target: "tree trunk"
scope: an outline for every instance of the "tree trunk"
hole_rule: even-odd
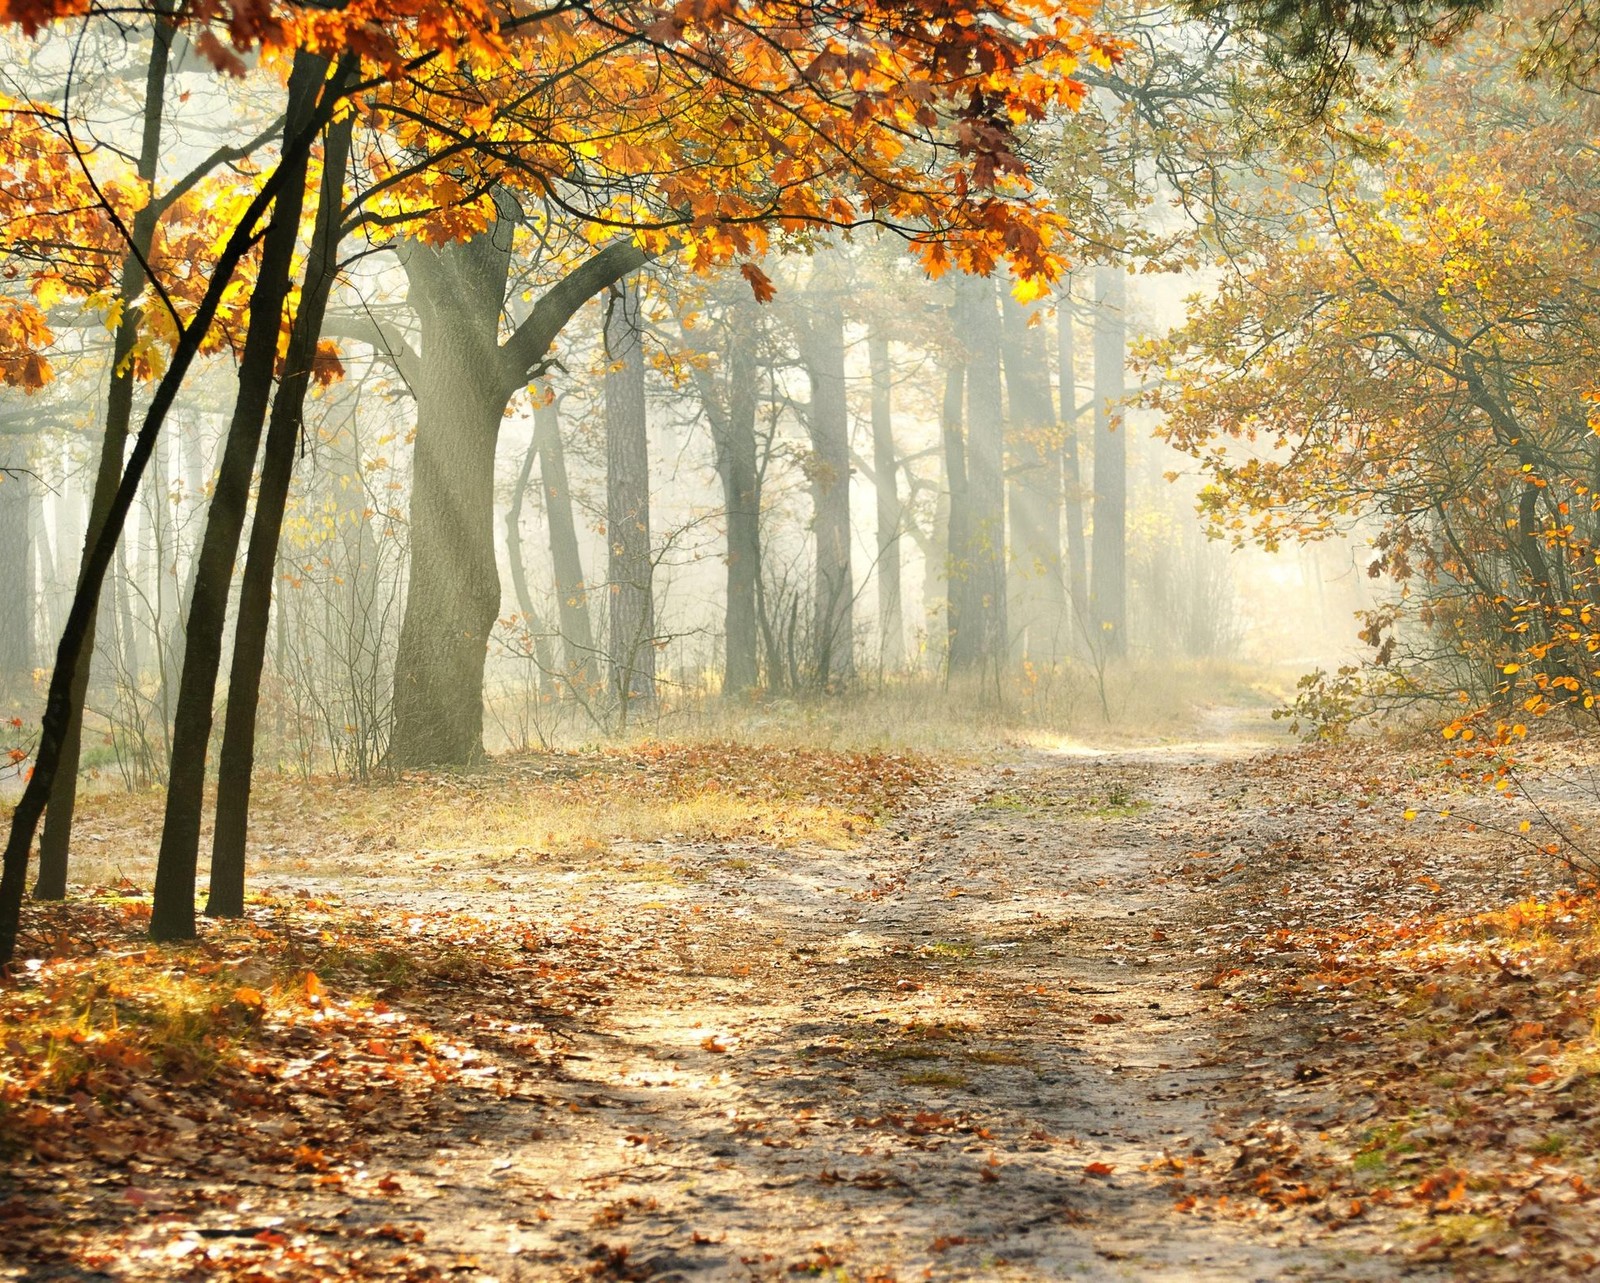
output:
[[[871,420],[876,497],[877,579],[882,667],[889,671],[900,671],[905,663],[900,540],[902,513],[898,489],[899,463],[893,432],[892,405],[892,376],[888,335],[876,325],[867,335],[871,386]]]
[[[56,560],[48,524],[45,520],[43,488],[35,485],[30,491],[27,517],[31,572],[34,576],[36,609],[31,614],[30,650],[37,654],[45,653],[56,629],[56,603],[53,589],[56,578]]]
[[[556,403],[552,401],[536,407],[534,445],[538,451],[563,647],[565,681],[575,690],[587,691],[594,681],[595,646],[589,603]]]
[[[1058,346],[1061,441],[1061,465],[1064,500],[1065,539],[1068,568],[1067,579],[1074,627],[1080,631],[1086,627],[1089,592],[1085,536],[1084,492],[1078,441],[1079,410],[1072,278],[1068,276],[1058,302]]]
[[[509,238],[497,223],[471,240],[438,248],[413,244],[405,262],[414,303],[423,327],[413,467],[410,581],[397,651],[394,684],[394,727],[388,759],[397,768],[471,763],[484,757],[482,690],[489,637],[500,610],[500,585],[494,546],[494,468],[499,429],[510,393],[498,377],[498,325],[510,267]]]
[[[36,607],[34,560],[29,535],[29,516],[34,485],[28,453],[28,437],[0,434],[0,582],[10,606],[0,613],[0,686],[21,695],[29,689],[34,661],[33,630]]]
[[[1008,290],[1002,290],[1003,358],[1014,462],[1009,484],[1009,512],[1015,591],[1012,597],[1013,627],[1020,630],[1025,657],[1049,662],[1062,654],[1068,625],[1061,550],[1061,455],[1049,375],[1045,329],[1030,322],[1031,310],[1017,303]]]
[[[751,315],[747,304],[735,304],[728,313],[721,384],[704,365],[694,364],[693,374],[710,427],[715,451],[715,465],[722,488],[727,527],[725,564],[726,580],[724,623],[725,664],[722,685],[723,696],[739,696],[758,685],[761,630],[760,460],[756,435],[759,318]]]
[[[968,607],[971,579],[969,559],[970,498],[967,473],[964,416],[966,363],[954,360],[947,368],[941,410],[941,426],[946,492],[944,580],[946,585],[945,626],[945,662],[947,672],[956,672],[972,666],[976,652],[971,626],[975,613]]]
[[[959,335],[967,354],[966,384],[967,434],[965,466],[967,508],[963,562],[966,574],[961,623],[952,651],[952,666],[956,669],[985,667],[1004,654],[1006,641],[1004,437],[998,313],[995,282],[989,278],[967,276],[957,282]]]
[[[620,717],[625,726],[632,705],[655,698],[655,662],[653,596],[653,556],[650,533],[649,470],[641,307],[637,278],[630,278],[609,292],[603,338],[609,366],[603,383],[607,465],[607,516],[609,631],[612,688],[619,701]]]
[[[89,546],[56,653],[32,771],[13,810],[5,849],[0,861],[0,967],[14,956],[22,900],[32,843],[58,773],[71,711],[71,693],[102,585],[159,434],[242,258],[256,244],[256,227],[286,183],[298,174],[302,179],[311,139],[331,115],[337,100],[330,94],[324,98],[306,129],[286,136],[279,163],[243,211],[217,254],[207,289],[174,347],[134,441],[98,538]]]
[[[1093,472],[1094,510],[1091,559],[1090,628],[1093,645],[1112,658],[1127,655],[1126,614],[1126,436],[1123,430],[1121,404],[1125,396],[1126,274],[1117,265],[1101,265],[1095,271],[1094,356],[1094,449]]]
[[[204,781],[230,586],[249,497],[250,485],[272,388],[277,347],[305,194],[306,163],[303,156],[278,194],[263,242],[239,369],[239,388],[197,557],[195,586],[187,621],[185,656],[176,704],[166,809],[152,904],[151,937],[158,940],[189,939],[195,935],[195,886]],[[292,137],[309,127],[328,66],[324,57],[298,52],[290,78],[285,133]]]
[[[241,588],[218,773],[218,786],[207,915],[236,918],[244,913],[246,849],[260,687],[269,630],[279,539],[304,418],[304,406],[327,302],[337,270],[338,236],[354,115],[329,126],[326,136],[317,216],[301,293],[266,436],[262,468]]]
[[[537,439],[531,441],[521,464],[505,518],[504,539],[514,592],[524,629],[533,640],[533,657],[539,670],[539,689],[548,692],[553,681],[554,665],[546,622],[534,604],[528,583],[522,543],[521,524],[527,492],[538,451]]]
[[[807,424],[812,448],[808,469],[815,510],[813,525],[815,551],[813,611],[814,679],[821,690],[848,683],[854,677],[853,634],[853,581],[851,551],[849,422],[845,378],[843,316],[839,299],[831,294],[831,273],[819,274],[810,301],[814,312],[802,330],[802,354],[811,394]]]

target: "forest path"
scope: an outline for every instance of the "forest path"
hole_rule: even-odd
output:
[[[1219,743],[1106,753],[1024,752],[999,765],[959,770],[853,851],[658,845],[635,853],[633,880],[497,873],[496,900],[510,892],[522,913],[573,913],[629,925],[666,943],[638,986],[619,986],[609,1007],[571,1024],[559,1071],[530,1098],[477,1106],[459,1117],[454,1133],[386,1146],[370,1165],[397,1171],[403,1193],[351,1214],[414,1223],[426,1230],[429,1257],[503,1279],[1059,1279],[1229,1280],[1395,1278],[1405,1270],[1354,1227],[1308,1240],[1303,1219],[1202,1217],[1175,1211],[1187,1176],[1235,1168],[1249,1157],[1229,1138],[1279,1105],[1316,1116],[1315,1084],[1296,1083],[1296,1031],[1272,1032],[1206,984],[1231,901],[1210,878],[1174,875],[1266,826],[1262,789],[1245,784],[1259,745]],[[470,910],[480,891],[429,895],[429,904]]]

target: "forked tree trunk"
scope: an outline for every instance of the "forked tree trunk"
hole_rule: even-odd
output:
[[[279,540],[304,419],[304,407],[327,303],[336,272],[344,185],[354,119],[352,114],[327,130],[317,216],[301,295],[266,436],[262,469],[241,589],[228,692],[228,705],[219,762],[218,786],[207,915],[236,918],[244,913],[246,849],[260,687],[268,637]]]
[[[249,497],[251,480],[273,386],[277,348],[305,195],[307,160],[303,152],[296,167],[288,172],[265,235],[239,367],[239,388],[197,557],[195,586],[187,621],[185,654],[174,717],[173,744],[164,822],[153,895],[150,934],[156,940],[189,939],[195,935],[195,889],[204,782],[230,588]],[[327,70],[327,59],[299,51],[290,74],[286,134],[292,138],[310,126]]]
[[[563,649],[564,678],[575,691],[586,692],[594,684],[595,648],[589,601],[560,427],[558,406],[552,401],[536,407],[534,445],[538,451]]]
[[[417,363],[417,431],[414,445],[411,511],[411,564],[394,677],[394,726],[388,761],[394,767],[467,764],[482,758],[483,680],[489,634],[498,615],[500,591],[494,546],[494,455],[504,411],[512,396],[542,372],[545,358],[564,325],[584,302],[645,263],[649,257],[630,241],[616,241],[583,262],[545,292],[508,340],[497,342],[509,268],[509,238],[494,226],[470,241],[436,250],[413,245],[406,263],[423,332],[423,352]]]
[[[421,376],[416,384],[417,412],[411,504],[411,569],[395,664],[394,729],[389,748],[390,764],[399,768],[470,763],[483,758],[483,679],[490,634],[500,609],[500,584],[494,546],[494,465],[500,425],[511,392],[497,376],[498,325],[510,267],[509,240],[497,223],[469,241],[437,248],[413,245],[405,262],[414,304],[422,324]]]
[[[504,542],[516,600],[524,628],[533,641],[533,658],[539,670],[539,688],[544,692],[550,690],[554,677],[554,666],[546,622],[534,603],[528,583],[522,540],[521,525],[527,495],[538,450],[536,439],[528,445],[513,488],[504,523]]]
[[[609,632],[612,689],[618,700],[622,722],[626,725],[630,708],[655,699],[655,660],[653,594],[653,555],[650,529],[649,470],[641,307],[637,278],[629,278],[610,292],[603,335],[609,365],[603,384],[607,463],[607,516]]]
[[[746,693],[758,685],[761,638],[761,572],[759,452],[756,437],[759,320],[749,312],[750,304],[735,304],[726,319],[726,340],[722,350],[723,377],[720,382],[707,367],[697,363],[691,367],[713,438],[716,470],[721,483],[726,523],[723,696],[732,697]]]
[[[1126,617],[1126,435],[1122,428],[1122,402],[1125,396],[1126,275],[1117,265],[1101,265],[1095,271],[1094,354],[1094,409],[1093,512],[1089,628],[1092,646],[1111,658],[1127,654]]]

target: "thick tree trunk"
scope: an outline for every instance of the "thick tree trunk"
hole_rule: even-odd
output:
[[[509,236],[496,224],[469,241],[440,248],[413,245],[405,261],[414,305],[422,324],[421,374],[416,386],[418,416],[413,459],[410,580],[396,657],[393,730],[388,759],[397,768],[471,763],[484,757],[482,691],[489,636],[500,610],[500,585],[494,546],[494,467],[499,428],[510,393],[498,376],[498,325],[510,267]]]
[[[1089,589],[1085,537],[1084,493],[1078,440],[1079,406],[1076,364],[1075,319],[1073,313],[1073,281],[1068,277],[1058,303],[1058,361],[1061,437],[1061,469],[1063,486],[1067,581],[1075,629],[1081,631],[1087,626]]]
[[[629,278],[609,293],[603,337],[609,366],[603,383],[604,417],[607,451],[607,518],[610,679],[624,726],[632,706],[655,698],[655,662],[653,592],[653,555],[650,532],[649,469],[641,306],[637,278]]]
[[[278,341],[305,195],[306,162],[303,155],[278,195],[265,236],[239,368],[239,388],[197,557],[194,594],[188,615],[185,654],[174,717],[173,744],[165,816],[152,904],[151,935],[156,940],[189,939],[195,935],[195,886],[205,774],[229,593],[249,496],[251,479],[272,389]],[[286,133],[293,137],[310,126],[328,64],[322,57],[298,52],[290,78]]]
[[[1049,375],[1046,333],[1042,325],[1030,324],[1030,312],[1003,289],[1003,360],[1010,420],[1013,466],[1008,488],[1014,592],[1011,597],[1012,626],[1020,632],[1025,657],[1046,662],[1058,658],[1068,641],[1061,543],[1061,454]]]
[[[549,288],[505,343],[496,342],[509,270],[509,238],[498,225],[469,241],[436,250],[414,244],[405,260],[423,335],[423,354],[415,363],[418,415],[413,464],[410,573],[394,678],[394,728],[388,760],[395,767],[466,764],[482,757],[482,685],[489,633],[498,615],[500,591],[494,548],[494,457],[500,424],[511,396],[541,372],[550,347],[578,306],[644,264],[649,257],[630,241],[617,241],[598,252]],[[375,346],[384,351],[388,336],[376,335]]]
[[[595,647],[587,585],[585,579],[557,406],[553,401],[536,407],[534,445],[538,451],[562,641],[565,679],[574,690],[585,692],[594,684]]]
[[[893,433],[892,400],[892,377],[888,335],[876,326],[867,335],[871,388],[871,421],[876,500],[877,578],[882,668],[898,672],[905,664],[901,550],[902,509],[898,491],[899,461]]]
[[[967,412],[966,483],[968,502],[965,561],[967,576],[962,623],[952,653],[952,666],[957,669],[988,666],[1005,654],[1007,636],[1004,455],[1004,431],[999,336],[1000,324],[994,279],[968,276],[958,281],[959,336],[967,352],[966,391]]]
[[[1094,356],[1094,407],[1093,513],[1089,624],[1094,646],[1113,658],[1127,655],[1126,614],[1126,435],[1123,429],[1121,404],[1125,396],[1126,273],[1117,265],[1101,265],[1095,271]]]
[[[812,298],[814,312],[802,332],[802,353],[811,392],[808,426],[811,445],[809,472],[815,512],[813,523],[815,553],[813,611],[814,680],[820,689],[846,684],[854,678],[853,634],[854,596],[851,549],[849,425],[844,358],[843,314],[837,298],[828,296],[827,276]]]
[[[304,419],[304,406],[326,306],[337,269],[338,233],[354,115],[332,125],[326,133],[318,211],[300,299],[265,440],[262,468],[241,590],[228,690],[228,704],[219,761],[217,800],[207,915],[235,918],[243,914],[248,821],[261,679],[267,644],[280,533]]]

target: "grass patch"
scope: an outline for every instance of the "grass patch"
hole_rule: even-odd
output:
[[[939,1087],[946,1088],[964,1088],[970,1086],[970,1078],[957,1072],[940,1070],[915,1071],[901,1076],[900,1082],[905,1086]]]

